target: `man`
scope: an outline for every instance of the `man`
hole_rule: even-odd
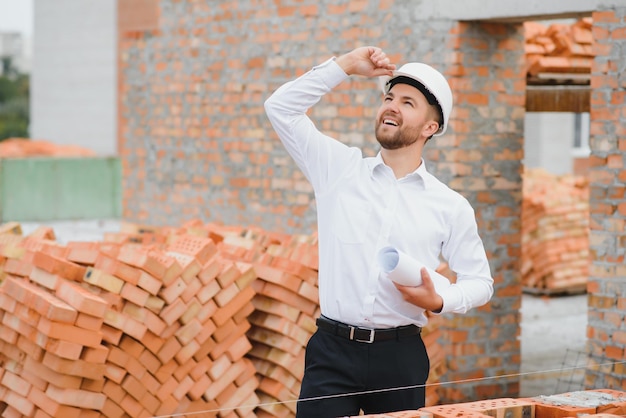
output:
[[[443,134],[447,127],[452,106],[452,94],[445,78],[429,65],[410,62],[397,71],[380,48],[360,47],[320,65],[298,78],[280,87],[265,103],[267,115],[285,147],[314,188],[317,206],[319,246],[319,284],[321,316],[318,320],[318,330],[311,338],[306,348],[305,369],[297,411],[297,417],[332,417],[382,413],[421,408],[425,402],[425,385],[429,372],[429,359],[419,332],[427,322],[425,311],[463,313],[472,308],[487,303],[493,292],[493,282],[483,246],[478,234],[473,210],[465,198],[450,189],[427,172],[422,156],[424,146],[431,137]],[[364,158],[360,150],[349,147],[319,132],[305,113],[324,95],[351,75],[378,77],[382,81],[384,97],[375,119],[375,135],[382,149],[375,158]],[[376,260],[378,251],[385,246],[393,246],[434,270],[443,256],[457,276],[457,282],[448,287],[436,288],[425,267],[420,271],[422,284],[416,287],[400,286],[383,274]]]

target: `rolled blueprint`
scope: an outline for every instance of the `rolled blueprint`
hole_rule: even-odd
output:
[[[426,267],[423,263],[393,247],[383,247],[378,254],[378,261],[383,272],[392,280],[400,285],[409,286],[418,286],[422,284],[421,273],[421,268]],[[450,281],[444,276],[432,269],[426,268],[437,290],[451,285]]]

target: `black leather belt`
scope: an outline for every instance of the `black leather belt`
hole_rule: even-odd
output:
[[[398,340],[403,338],[415,336],[421,334],[421,327],[414,325],[410,325],[387,329],[370,329],[357,327],[342,323],[322,316],[316,320],[318,329],[354,341],[368,343],[393,340]]]

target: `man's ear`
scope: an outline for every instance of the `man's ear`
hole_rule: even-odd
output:
[[[424,126],[423,131],[424,135],[428,138],[434,135],[439,129],[439,124],[435,120],[431,120]]]

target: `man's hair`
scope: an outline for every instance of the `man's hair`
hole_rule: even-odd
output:
[[[437,117],[437,121],[440,127],[443,125],[443,112],[441,107],[438,101],[434,95],[421,83],[413,78],[401,75],[393,78],[388,81],[389,87],[389,91],[395,84],[407,84],[412,86],[418,89],[425,97],[427,101],[436,111]]]

